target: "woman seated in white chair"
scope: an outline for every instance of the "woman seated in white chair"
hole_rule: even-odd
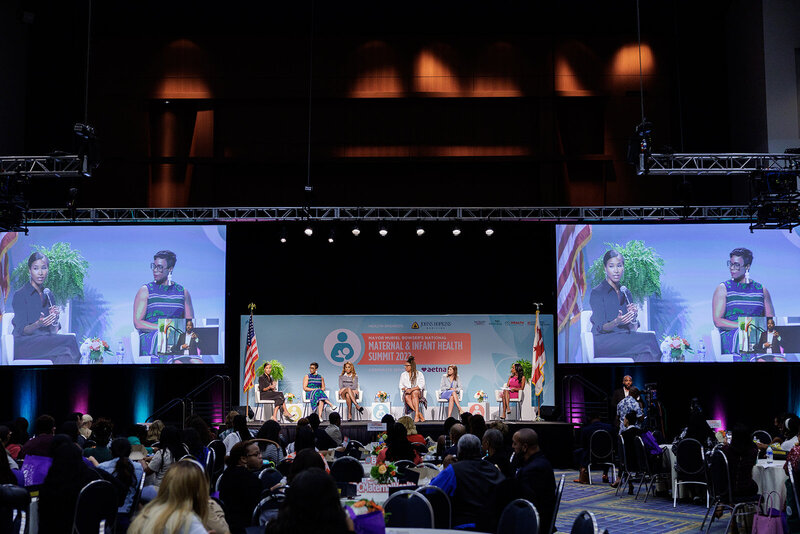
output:
[[[403,403],[415,413],[414,422],[424,422],[425,420],[420,405],[428,406],[423,394],[425,383],[424,375],[416,370],[416,365],[414,356],[410,356],[405,365],[405,369],[400,378],[399,386],[403,394]]]
[[[266,362],[263,367],[263,373],[258,379],[259,384],[258,388],[260,393],[260,399],[274,402],[274,408],[271,419],[276,422],[280,410],[282,410],[284,416],[291,421],[293,421],[293,417],[286,407],[284,394],[277,390],[278,384],[271,376],[272,367],[270,362]]]
[[[347,407],[347,421],[351,421],[351,411],[353,406],[362,414],[364,409],[358,405],[358,393],[359,387],[357,374],[353,364],[350,362],[345,362],[342,369],[342,372],[339,377],[339,399],[345,400]]]
[[[519,401],[519,392],[525,389],[526,380],[523,368],[521,364],[515,363],[511,368],[510,376],[502,391],[502,412],[500,415],[500,420],[505,420],[506,416],[510,413],[510,401],[513,400]]]
[[[448,417],[452,416],[454,406],[457,408],[459,415],[462,411],[459,402],[459,392],[461,388],[458,378],[458,371],[456,365],[449,365],[446,374],[443,375],[440,384],[440,398],[448,400]]]

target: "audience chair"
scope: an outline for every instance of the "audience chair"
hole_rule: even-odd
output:
[[[280,473],[277,469],[273,468],[265,468],[258,473],[258,477],[261,482],[262,480],[262,486],[267,484],[269,488],[279,483],[283,477],[282,473]]]
[[[130,509],[127,513],[118,513],[116,523],[117,531],[126,532],[128,527],[136,513],[137,513],[146,476],[147,475],[143,473],[133,497]]]
[[[623,436],[619,434],[619,454],[622,464],[618,481],[619,482],[614,495],[619,495],[620,490],[630,483],[639,482],[639,475],[635,464],[636,458],[629,458],[625,446],[625,441]]]
[[[532,503],[524,499],[516,499],[507,505],[502,512],[496,531],[505,534],[538,534],[540,521],[538,512]]]
[[[336,482],[349,483],[347,482],[358,483],[364,478],[364,469],[361,463],[353,457],[347,456],[342,456],[334,461],[330,466],[330,473]]]
[[[346,416],[346,405],[347,405],[346,401],[339,396],[339,390],[336,390],[334,394],[335,398],[334,402],[339,405],[339,412],[342,417],[343,422]],[[362,414],[357,410],[353,406],[352,410],[353,414],[352,415],[353,418],[360,420],[362,419]],[[361,389],[356,390],[356,400],[359,404],[362,403],[363,393]]]
[[[285,500],[285,494],[282,492],[274,492],[261,499],[254,509],[252,519],[252,526],[265,526],[268,522],[277,517],[279,509]]]
[[[597,430],[590,435],[589,450],[589,463],[587,467],[589,478],[589,484],[592,485],[592,474],[591,470],[593,465],[602,466],[610,466],[612,473],[612,482],[616,481],[616,467],[613,461],[613,439],[610,432],[603,430]]]
[[[112,484],[105,480],[95,480],[84,486],[80,492],[76,503],[72,530],[72,534],[85,534],[103,532],[107,529],[113,530],[118,510],[117,493]]]
[[[729,531],[731,524],[741,509],[751,505],[756,505],[759,499],[757,495],[735,498],[733,495],[727,458],[721,448],[715,448],[710,455],[710,478],[711,486],[714,496],[714,500],[708,509],[700,528],[703,529],[710,513],[711,517],[704,532],[708,533],[715,518],[713,511],[720,507],[723,513],[732,512],[726,527],[725,532]]]
[[[29,531],[30,502],[31,500],[30,495],[27,490],[23,487],[11,484],[4,484],[0,486],[0,532],[6,533],[25,534]]]
[[[647,450],[641,437],[636,437],[635,445],[638,461],[639,470],[641,478],[635,497],[637,500],[643,483],[645,486],[646,492],[644,502],[646,502],[651,490],[655,493],[655,484],[660,479],[667,479],[667,473],[654,472],[652,468],[652,456]]]
[[[430,503],[434,513],[434,529],[451,529],[452,521],[452,508],[449,496],[440,488],[436,486],[427,485],[418,488],[414,490],[423,495]]]
[[[598,534],[598,528],[595,517],[591,512],[584,510],[576,517],[571,530],[571,534]]]
[[[789,469],[789,480],[794,494],[794,498],[792,502],[786,502],[785,510],[787,519],[796,521],[800,513],[800,497],[798,494],[798,484],[797,486],[798,473],[793,469]]]
[[[765,444],[770,444],[772,440],[772,436],[767,432],[763,430],[757,430],[752,433],[751,437],[756,440],[760,443]]]
[[[393,462],[398,469],[399,469],[403,467],[409,468],[413,468],[417,466],[415,465],[413,461],[409,460],[399,460]]]
[[[676,447],[675,462],[675,478],[673,481],[673,507],[676,507],[678,491],[679,486],[684,485],[697,485],[705,488],[707,496],[707,509],[710,504],[709,486],[707,480],[707,469],[705,453],[703,447],[698,440],[686,438],[678,442]]]
[[[556,531],[555,525],[559,510],[561,500],[563,495],[563,491],[565,483],[566,475],[562,474],[556,488],[556,496],[554,509],[551,520],[550,529],[545,532],[545,534],[550,534]]]
[[[443,390],[436,390],[436,397],[438,405],[439,411],[439,419],[444,420],[445,409],[449,404],[449,399],[442,398]],[[456,392],[458,396],[459,404],[463,405],[463,389],[459,388]],[[488,413],[487,418],[488,420]]]
[[[425,496],[413,490],[401,490],[393,494],[385,501],[384,508],[385,512],[389,515],[386,527],[417,528],[433,528],[434,522],[434,514],[432,506]]]

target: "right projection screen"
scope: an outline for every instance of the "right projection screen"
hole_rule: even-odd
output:
[[[800,362],[800,240],[797,234],[779,230],[762,230],[751,233],[747,224],[581,224],[556,226],[558,362],[574,364],[635,363],[748,362]]]

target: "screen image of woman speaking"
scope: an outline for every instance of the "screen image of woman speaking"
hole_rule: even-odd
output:
[[[651,332],[638,332],[639,324],[637,317],[638,309],[627,290],[620,285],[624,274],[624,257],[614,249],[607,251],[603,257],[603,264],[605,272],[605,278],[599,285],[592,289],[590,297],[592,331],[594,339],[594,358],[611,357],[632,357],[636,362],[660,361],[661,353],[655,334]]]

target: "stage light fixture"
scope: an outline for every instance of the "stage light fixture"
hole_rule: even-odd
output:
[[[335,235],[334,230],[331,230],[328,238],[328,242],[332,244],[333,242],[334,244],[334,237]]]
[[[456,226],[456,227],[453,228],[452,232],[454,236],[458,236],[462,233],[461,232],[460,228]]]
[[[381,226],[378,233],[381,237],[385,237],[388,235],[388,231],[385,226]]]
[[[416,235],[418,236],[422,236],[425,234],[425,230],[422,226],[418,226],[416,230]]]
[[[491,236],[494,234],[494,230],[490,227],[487,227],[485,231],[486,236],[490,237]]]
[[[287,241],[287,232],[285,228],[281,228],[280,237],[280,242],[282,243],[286,243]]]
[[[357,237],[359,236],[361,232],[357,225],[352,228],[352,234]]]
[[[311,226],[307,226],[304,231],[304,233],[305,235],[310,237],[313,233],[313,228],[312,230]]]

